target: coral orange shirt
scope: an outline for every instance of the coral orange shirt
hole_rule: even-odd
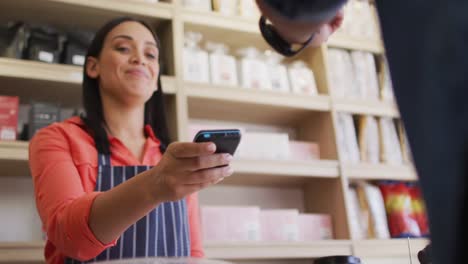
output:
[[[94,200],[100,193],[94,191],[97,176],[98,156],[93,139],[84,129],[84,125],[80,117],[73,117],[61,123],[56,123],[37,132],[30,144],[29,154],[30,166],[34,184],[36,203],[47,237],[45,256],[47,263],[52,264],[64,263],[65,256],[80,260],[89,260],[100,254],[103,250],[114,245],[116,240],[109,244],[102,244],[95,236],[88,226],[88,220],[91,207]],[[144,165],[156,165],[160,160],[162,155],[159,148],[160,142],[155,136],[150,126],[146,126],[145,131],[148,136],[145,143],[143,161],[139,161],[117,138],[109,136],[112,154],[111,161],[112,166]],[[188,217],[190,228],[191,257],[204,257],[204,252],[202,247],[197,194],[191,194],[187,199]]]

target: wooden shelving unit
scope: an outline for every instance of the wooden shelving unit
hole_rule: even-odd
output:
[[[254,123],[294,128],[300,140],[320,143],[321,160],[307,162],[295,161],[244,160],[238,159],[232,163],[236,173],[222,182],[222,186],[243,186],[247,188],[298,188],[304,191],[305,212],[331,213],[335,222],[335,240],[300,243],[235,243],[205,244],[206,257],[229,260],[268,260],[311,259],[322,256],[354,254],[358,256],[384,259],[407,256],[406,240],[375,240],[355,241],[350,235],[346,209],[347,200],[345,193],[349,180],[394,180],[413,181],[418,178],[411,165],[398,166],[361,164],[355,165],[343,163],[337,152],[334,119],[337,112],[345,112],[360,115],[399,117],[398,109],[391,103],[380,101],[367,101],[335,98],[331,96],[333,88],[329,86],[327,78],[326,51],[329,47],[368,51],[381,56],[385,51],[381,40],[355,38],[339,33],[332,36],[326,45],[303,53],[300,58],[313,68],[319,92],[318,96],[310,96],[195,83],[185,82],[182,77],[182,54],[183,32],[198,31],[204,34],[204,40],[226,42],[232,49],[252,45],[261,49],[269,48],[259,33],[257,20],[198,11],[183,7],[181,1],[150,3],[134,0],[5,0],[0,2],[0,14],[5,21],[11,19],[54,24],[60,28],[74,27],[95,30],[106,21],[116,16],[129,15],[144,19],[156,27],[162,41],[168,74],[162,77],[163,90],[168,96],[167,104],[171,130],[175,139],[184,140],[190,119],[207,119]],[[82,67],[53,64],[5,58],[0,58],[0,95],[18,95],[23,103],[33,99],[60,102],[62,106],[79,106],[81,98]],[[29,176],[28,157],[28,142],[0,142],[0,176]],[[29,263],[43,263],[43,242],[32,242],[18,243],[0,242],[0,263],[24,262]],[[421,250],[428,240],[412,240],[413,250]]]
[[[301,242],[279,243],[246,243],[206,244],[205,246],[207,257],[211,258],[231,260],[254,259],[299,259],[314,258],[332,255],[349,255],[352,251],[350,241],[345,241],[335,240],[333,241]]]
[[[409,165],[399,165],[401,166],[382,164],[360,164],[356,165],[342,165],[342,173],[347,177],[351,179],[378,180],[388,180],[409,181],[413,181],[417,180],[417,176],[415,171],[413,167]]]
[[[333,98],[332,103],[336,111],[341,112],[345,112],[353,114],[371,115],[378,116],[385,116],[394,118],[398,118],[399,114],[398,110],[396,106],[393,102],[387,102],[378,100],[372,101],[373,100],[351,99]]]
[[[0,242],[0,263],[45,263],[44,254],[44,247],[45,243],[41,241],[37,241],[35,242],[10,242],[12,243],[4,242]]]

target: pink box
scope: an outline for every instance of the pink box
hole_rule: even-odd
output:
[[[333,235],[331,219],[331,216],[326,214],[300,214],[298,218],[299,232],[299,241],[310,241],[317,240],[332,239]]]
[[[211,242],[224,242],[247,241],[260,241],[259,215],[261,210],[257,207],[228,207],[206,206],[201,206],[202,229],[204,241]]]
[[[15,96],[0,96],[0,140],[16,140],[17,138],[18,115],[19,109],[19,97]]]
[[[299,231],[298,224],[298,217],[299,215],[298,210],[291,209],[289,210],[264,210],[260,212],[261,240],[266,241],[298,241],[299,239],[298,235]]]
[[[291,140],[289,141],[290,153],[290,159],[293,160],[299,160],[303,161],[320,159],[319,146],[317,143],[300,141],[295,141]]]

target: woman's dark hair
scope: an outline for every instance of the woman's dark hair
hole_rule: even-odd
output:
[[[93,136],[98,152],[105,154],[110,154],[110,144],[104,127],[105,123],[103,112],[102,103],[98,79],[90,78],[86,72],[87,62],[84,66],[83,83],[83,104],[85,112],[81,117],[87,127],[89,133]],[[150,125],[157,137],[161,143],[160,148],[163,153],[170,141],[169,134],[166,121],[166,117],[163,94],[161,86],[160,73],[157,82],[158,88],[151,97],[145,104],[144,117],[145,124]],[[102,50],[106,36],[117,26],[124,22],[132,21],[140,23],[148,29],[152,34],[156,42],[158,48],[160,51],[160,42],[156,34],[146,22],[130,17],[119,17],[108,22],[97,32],[88,49],[86,58],[90,56],[98,58]]]

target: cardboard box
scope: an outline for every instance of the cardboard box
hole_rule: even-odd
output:
[[[300,214],[298,219],[299,231],[299,241],[309,241],[318,240],[333,239],[333,232],[332,225],[331,216],[326,214]]]
[[[289,141],[290,153],[290,159],[293,160],[307,161],[320,159],[320,155],[319,146],[317,143],[310,142],[298,141],[291,140]]]
[[[260,213],[261,239],[263,241],[299,241],[299,226],[298,224],[299,214],[298,210],[294,209],[287,209],[283,210],[262,210]]]
[[[260,232],[259,219],[260,209],[257,207],[239,207],[205,206],[201,206],[202,230],[204,241],[215,242],[254,241],[260,241]]]
[[[19,97],[13,96],[0,96],[0,140],[16,140],[17,138],[18,115],[19,109]]]

